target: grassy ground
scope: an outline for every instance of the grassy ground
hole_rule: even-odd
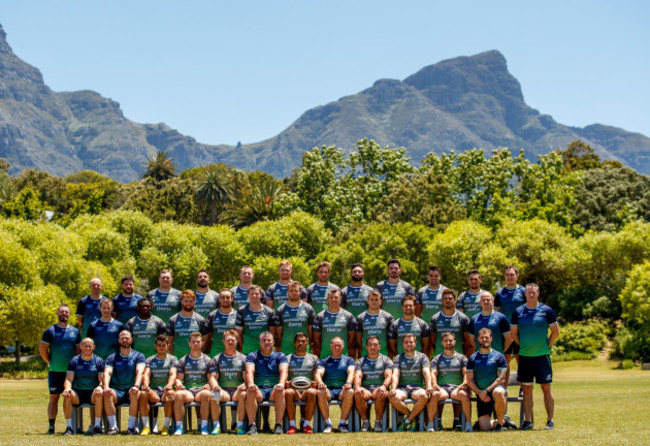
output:
[[[596,361],[575,361],[555,364],[554,390],[556,401],[555,432],[542,430],[546,418],[540,388],[535,388],[535,413],[536,427],[534,431],[522,432],[512,431],[499,434],[440,432],[430,434],[422,433],[349,434],[278,436],[263,435],[241,438],[231,435],[221,435],[218,440],[219,444],[260,445],[272,441],[277,445],[301,444],[314,445],[369,445],[381,442],[385,445],[396,445],[408,441],[417,444],[434,441],[447,445],[466,444],[470,442],[475,445],[507,444],[546,445],[633,445],[650,444],[647,419],[650,396],[650,372],[637,369],[616,371],[614,362]],[[55,444],[113,444],[126,441],[145,445],[165,443],[213,444],[217,439],[188,435],[181,438],[141,437],[95,437],[91,439],[83,436],[69,438],[44,436],[47,425],[45,406],[47,402],[47,386],[45,380],[0,380],[0,444],[50,445]],[[65,428],[61,409],[56,431],[60,432]],[[519,407],[513,407],[508,411],[517,422]],[[443,421],[448,425],[451,411],[447,409]],[[336,421],[336,411],[331,418]]]

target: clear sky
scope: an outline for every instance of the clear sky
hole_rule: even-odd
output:
[[[93,90],[120,103],[126,117],[140,123],[163,123],[206,144],[252,143],[277,135],[308,109],[360,91],[382,78],[403,79],[422,68],[442,60],[497,49],[505,55],[510,72],[520,81],[526,103],[563,124],[579,127],[599,122],[650,135],[650,1],[548,0],[543,2],[513,1],[420,1],[346,0],[171,1],[3,0],[0,6],[0,21],[17,56],[40,69],[47,85],[55,91]]]

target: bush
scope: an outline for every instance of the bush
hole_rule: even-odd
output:
[[[605,323],[597,319],[591,319],[591,320],[569,324],[561,328],[561,334],[553,348],[554,355],[560,357],[564,355],[573,355],[573,359],[592,359],[596,357],[602,349],[606,346],[608,329]]]
[[[613,350],[613,354],[618,357],[631,360],[641,360],[644,362],[650,361],[650,327],[632,328],[623,324],[619,329],[614,339]]]

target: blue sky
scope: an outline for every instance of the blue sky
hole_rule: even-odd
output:
[[[308,109],[360,91],[382,78],[403,79],[423,67],[453,57],[471,55],[496,48],[506,56],[510,72],[519,80],[527,104],[565,124],[579,127],[599,122],[650,135],[650,50],[650,1],[554,1],[537,2],[509,1],[324,1],[153,1],[58,1],[2,0],[0,21],[17,56],[40,69],[47,84],[55,91],[93,90],[120,103],[126,117],[140,123],[163,123],[206,144],[252,143],[277,135]]]

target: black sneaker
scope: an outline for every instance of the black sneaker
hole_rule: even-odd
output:
[[[518,427],[516,423],[514,423],[508,415],[504,415],[504,418],[505,426],[510,429],[517,429]]]
[[[439,417],[438,422],[438,429],[436,430],[441,431],[443,430],[443,425],[441,420]]]
[[[248,429],[247,434],[248,435],[257,435],[258,433],[257,427],[255,424],[251,424]]]
[[[502,432],[503,430],[503,426],[500,424],[498,422],[493,430],[493,432]]]
[[[47,432],[46,431],[46,435],[53,435],[55,432],[55,428],[54,426],[50,426]]]
[[[521,430],[532,430],[533,428],[533,423],[530,421],[524,421],[522,425]]]
[[[94,435],[94,424],[91,424],[85,433],[85,435],[90,436]]]
[[[116,435],[120,433],[119,429],[116,427],[112,427],[108,429],[107,435]]]
[[[68,426],[65,431],[64,431],[62,435],[65,436],[69,436],[73,435],[73,432],[72,427]]]
[[[93,435],[101,435],[103,434],[101,426],[95,426],[97,425],[93,426]]]
[[[276,424],[274,429],[273,433],[279,435],[285,433],[283,432],[283,428],[280,424]]]
[[[462,426],[460,421],[458,418],[454,418],[453,421],[453,430],[456,431],[462,431]]]
[[[127,435],[139,435],[139,433],[137,429],[135,428],[129,428],[127,431]]]
[[[554,430],[554,424],[553,420],[548,420],[546,425],[544,429],[547,430]]]

